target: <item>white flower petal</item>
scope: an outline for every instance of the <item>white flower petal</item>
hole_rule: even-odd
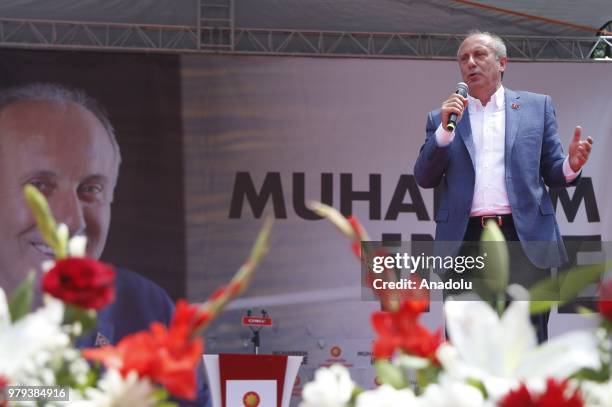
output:
[[[421,369],[426,367],[430,365],[431,363],[429,359],[410,355],[404,354],[399,354],[393,361],[395,365],[401,367],[405,369]]]
[[[456,380],[477,379],[482,381],[489,395],[496,400],[522,381],[533,387],[543,387],[547,377],[565,378],[582,368],[588,367],[598,369],[600,364],[597,348],[597,339],[594,333],[583,331],[570,333],[553,339],[540,347],[536,347],[535,331],[530,322],[529,315],[529,304],[525,301],[516,301],[511,304],[500,320],[490,307],[484,302],[467,302],[446,302],[445,308],[450,339],[454,346],[443,345],[438,349],[437,356],[450,377]]]
[[[404,389],[398,390],[387,384],[383,384],[374,390],[363,392],[357,398],[356,403],[356,407],[408,407],[416,405],[416,398],[411,389]]]
[[[41,270],[42,268],[43,273],[45,273],[49,271],[54,267],[56,263],[55,260],[44,260],[41,265]]]
[[[10,324],[11,320],[10,314],[9,312],[7,300],[4,290],[0,286],[0,333],[6,330]]]
[[[302,396],[303,400],[299,407],[344,407],[350,399],[355,386],[351,379],[348,371],[345,367],[338,365],[333,365],[328,368],[321,368],[316,371],[314,381],[306,384],[302,392]]]
[[[63,317],[63,302],[51,299],[45,302],[45,306],[38,309],[34,312],[27,315],[12,325],[7,327],[0,334],[0,373],[11,378],[19,377],[22,371],[27,370],[29,366],[36,367],[35,359],[43,357],[45,350],[67,347],[69,343],[68,337],[61,329],[61,324]]]
[[[71,238],[68,243],[68,248],[70,256],[75,257],[84,257],[86,250],[87,240],[86,236],[80,235],[76,235]]]
[[[581,384],[581,390],[584,402],[586,407],[612,407],[612,381],[608,381],[603,383],[592,382],[590,381],[586,381]]]
[[[124,379],[119,372],[114,369],[108,369],[98,384],[98,388],[90,388],[86,390],[85,395],[86,399],[77,403],[70,404],[77,407],[129,407],[134,406],[151,407],[155,406],[156,402],[153,393],[154,388],[148,379],[139,379],[137,373],[132,371]]]
[[[515,374],[519,377],[541,378],[543,379],[548,377],[565,378],[583,368],[592,368],[596,370],[600,368],[600,361],[597,348],[598,342],[594,333],[589,331],[577,331],[568,333],[552,339],[540,346],[525,354]]]
[[[503,370],[503,356],[499,346],[505,334],[502,330],[498,316],[487,304],[481,301],[446,301],[445,306],[447,328],[450,336],[450,340],[457,350],[462,360],[466,363],[485,370],[490,373],[501,374]]]
[[[517,301],[510,304],[501,319],[501,342],[499,345],[503,350],[503,369],[502,376],[511,376],[517,368],[526,352],[534,348],[537,344],[537,338],[535,330],[531,324],[529,314],[529,302],[525,301]]]
[[[485,407],[485,401],[481,391],[474,387],[463,382],[450,379],[442,375],[438,383],[430,384],[419,398],[418,407],[446,407],[450,406],[457,407]]]

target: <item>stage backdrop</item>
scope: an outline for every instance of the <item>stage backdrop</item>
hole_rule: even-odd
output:
[[[326,221],[318,220],[304,207],[307,199],[323,200],[360,218],[374,240],[408,240],[434,235],[434,191],[417,188],[412,169],[424,136],[426,112],[439,106],[460,80],[456,62],[438,61],[175,55],[1,50],[0,87],[35,81],[56,82],[81,88],[101,101],[109,111],[124,158],[113,205],[113,220],[104,259],[129,268],[158,282],[175,298],[186,296],[193,302],[202,301],[237,270],[248,253],[265,214],[276,217],[270,252],[246,293],[207,332],[206,352],[251,352],[250,331],[240,325],[240,318],[249,308],[256,315],[263,309],[274,318],[274,326],[261,332],[261,353],[300,354],[305,358],[295,390],[296,401],[301,388],[318,366],[339,362],[351,367],[354,378],[365,387],[375,386],[370,352],[373,335],[368,318],[380,305],[360,300],[360,267],[342,236]],[[566,147],[577,123],[595,139],[595,149],[578,188],[555,192],[557,217],[564,235],[604,241],[611,241],[612,201],[607,155],[612,149],[612,101],[609,90],[609,63],[510,63],[504,79],[505,86],[553,95],[563,143]],[[550,329],[553,335],[584,323],[580,317],[566,313],[553,313]],[[435,296],[425,322],[431,329],[442,325],[441,302]]]
[[[236,302],[208,334],[207,352],[250,350],[249,331],[238,324],[240,315],[250,308],[257,314],[263,307],[274,319],[274,327],[262,332],[262,351],[306,355],[302,373],[304,382],[316,367],[339,361],[351,367],[363,386],[375,385],[369,351],[373,336],[368,315],[379,307],[377,303],[360,301],[359,267],[346,242],[327,221],[317,220],[303,207],[306,199],[326,200],[339,209],[359,216],[374,240],[410,240],[417,235],[434,235],[434,192],[416,187],[412,169],[425,135],[426,112],[439,106],[460,79],[456,62],[384,60],[192,56],[182,58],[182,84],[186,190],[188,294],[195,301],[227,279],[231,272],[239,267],[266,213],[276,216],[271,251],[243,299]],[[606,64],[548,63],[509,63],[503,86],[553,95],[563,144],[566,149],[576,124],[583,126],[583,134],[593,136],[596,145],[579,187],[557,192],[557,217],[563,234],[610,241],[612,191],[607,180],[607,152],[612,151],[612,101],[607,84],[610,66]],[[553,335],[581,324],[578,316],[554,313],[550,322]],[[441,303],[435,301],[426,319],[431,328],[442,325]]]

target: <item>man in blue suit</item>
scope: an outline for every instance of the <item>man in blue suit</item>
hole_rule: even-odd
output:
[[[37,270],[43,261],[53,259],[53,251],[44,241],[26,204],[22,193],[24,185],[31,184],[44,194],[56,219],[67,226],[71,236],[80,235],[87,237],[86,255],[97,260],[105,247],[111,216],[111,207],[121,159],[113,128],[102,107],[94,100],[82,92],[51,84],[33,84],[0,91],[0,223],[2,227],[0,235],[0,285],[9,295],[30,270]],[[116,301],[98,313],[98,325],[92,333],[80,340],[79,345],[85,347],[115,344],[127,335],[147,329],[152,322],[157,321],[167,324],[172,317],[175,308],[165,291],[146,278],[122,269],[116,269]],[[208,404],[208,393],[201,379],[199,385],[199,399],[195,402],[180,402],[185,406],[203,406]],[[202,368],[198,372],[201,378]]]
[[[514,258],[511,267],[511,282],[517,264],[529,265],[532,282],[544,277],[543,270],[563,264],[567,257],[546,185],[550,187],[565,187],[578,181],[582,166],[587,162],[593,143],[591,137],[581,140],[581,127],[576,127],[567,157],[563,152],[559,137],[553,104],[549,96],[507,89],[502,86],[502,79],[508,60],[504,43],[498,36],[484,32],[472,32],[461,44],[458,51],[458,61],[463,80],[468,86],[468,98],[455,94],[449,95],[440,108],[428,114],[425,140],[414,168],[414,174],[420,187],[429,188],[443,185],[444,191],[439,209],[435,215],[436,227],[436,241],[454,242],[444,246],[448,254],[456,254],[463,241],[478,241],[486,221],[492,219],[499,225],[508,241],[521,241],[523,260]],[[452,112],[458,116],[459,123],[453,132],[446,129]],[[546,338],[546,320],[537,327],[540,341]]]

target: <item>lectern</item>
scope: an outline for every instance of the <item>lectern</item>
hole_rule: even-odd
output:
[[[302,356],[264,355],[238,354],[221,354],[217,355],[204,355],[204,361],[213,407],[289,407],[294,382],[302,360]]]

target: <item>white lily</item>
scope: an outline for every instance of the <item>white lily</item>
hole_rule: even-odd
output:
[[[303,401],[301,402],[300,407],[345,407],[350,400],[355,385],[351,379],[349,372],[344,366],[338,365],[333,365],[328,368],[321,368],[316,371],[314,381],[306,384],[304,387],[302,394]]]
[[[582,394],[586,407],[612,407],[612,381],[609,381],[601,383],[590,381],[584,381],[580,386]]]
[[[64,312],[64,307],[62,302],[50,297],[45,297],[44,306],[25,316],[13,324],[11,323],[4,291],[0,290],[0,374],[13,380],[19,380],[22,372],[35,360],[39,359],[48,352],[67,347],[69,343],[69,338],[61,329],[61,324]]]
[[[600,365],[596,337],[593,332],[577,331],[557,337],[540,346],[536,346],[536,335],[529,318],[529,304],[526,300],[512,302],[501,319],[489,305],[481,301],[446,301],[445,311],[450,339],[453,345],[444,344],[439,349],[437,355],[445,370],[454,379],[464,380],[470,378],[477,379],[482,381],[490,397],[497,400],[520,381],[524,381],[530,386],[540,387],[547,378],[563,379],[582,368],[598,369]]]
[[[356,407],[407,407],[416,405],[416,397],[410,388],[398,390],[387,384],[383,384],[374,390],[367,391],[360,394],[357,398],[356,403]]]
[[[133,406],[152,407],[156,405],[156,399],[154,395],[155,388],[147,378],[140,379],[135,371],[130,371],[126,377],[122,377],[120,373],[114,369],[110,369],[105,372],[103,377],[98,383],[98,388],[88,388],[85,392],[85,399],[70,403],[74,407],[129,407]]]
[[[419,396],[418,407],[445,407],[449,406],[458,407],[484,407],[489,405],[485,400],[481,391],[474,387],[461,381],[451,379],[445,375],[440,375],[438,383],[429,384],[426,388],[423,394]]]

